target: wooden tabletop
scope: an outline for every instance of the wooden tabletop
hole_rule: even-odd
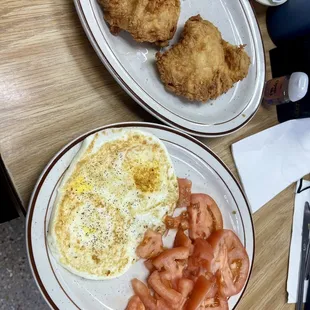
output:
[[[34,185],[42,170],[56,152],[72,139],[91,129],[114,122],[139,120],[158,122],[130,98],[114,80],[94,52],[81,26],[72,1],[62,0],[34,0],[30,1],[10,0],[2,0],[0,12],[0,130],[0,149],[6,165],[25,206],[27,206]],[[294,193],[294,187],[291,186],[276,197],[254,215],[256,238],[256,252],[254,268],[247,290],[237,310],[263,310],[294,309],[294,305],[287,305],[286,284]],[[232,143],[277,124],[275,110],[260,108],[253,120],[244,128],[236,133],[226,137],[214,139],[200,139],[219,155],[231,170],[238,177],[230,149]],[[271,77],[268,52],[273,46],[268,36],[265,23],[265,11],[257,6],[258,18],[266,50],[267,70],[267,79]]]

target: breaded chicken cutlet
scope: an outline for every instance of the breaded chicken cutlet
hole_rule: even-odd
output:
[[[180,12],[180,0],[99,0],[103,8],[105,20],[109,23],[111,32],[114,34],[118,34],[121,29],[128,31],[137,42],[150,42],[162,46],[168,45],[168,41],[173,37],[176,30]]]
[[[250,59],[244,50],[244,46],[234,46],[222,39],[220,31],[210,22],[202,19],[199,14],[190,18],[186,23],[180,41],[170,49],[162,54],[159,51],[156,55],[156,60],[161,79],[168,90],[178,95],[182,95],[190,100],[205,102],[210,99],[214,99],[231,89],[234,83],[241,80],[247,76],[250,64]]]

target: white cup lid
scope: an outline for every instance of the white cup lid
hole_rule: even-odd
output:
[[[308,89],[309,81],[308,75],[306,73],[300,72],[294,72],[290,77],[288,88],[288,94],[290,101],[295,102],[302,99],[307,93]]]
[[[267,6],[277,6],[285,3],[288,0],[256,0],[257,2]]]

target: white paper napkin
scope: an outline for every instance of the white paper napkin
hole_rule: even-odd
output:
[[[310,118],[287,121],[244,139],[232,145],[232,152],[241,181],[253,212],[257,211],[261,207],[288,186],[305,176],[310,172]]]
[[[296,191],[293,220],[292,231],[291,243],[290,247],[289,266],[287,284],[288,299],[288,303],[296,303],[297,299],[297,292],[299,277],[299,271],[301,255],[301,251],[302,231],[303,222],[304,206],[306,201],[310,202],[310,188],[303,191],[297,194],[297,189],[299,188],[300,182],[297,183]],[[310,182],[303,180],[302,184],[302,188],[310,187]],[[305,281],[304,294],[304,300],[305,302],[307,288],[308,286],[308,281]]]

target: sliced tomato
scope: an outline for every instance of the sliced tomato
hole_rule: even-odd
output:
[[[147,310],[171,310],[171,306],[170,306],[159,296],[152,296],[149,289],[148,288],[144,283],[137,279],[133,279],[132,282],[133,289],[135,293],[140,299]]]
[[[194,245],[193,257],[200,261],[209,261],[211,262],[214,256],[212,247],[209,243],[209,242],[203,239],[199,238],[195,240]]]
[[[144,264],[147,269],[151,272],[155,270],[155,268],[151,259],[148,259],[144,261]]]
[[[203,275],[208,278],[209,278],[211,277],[209,276],[214,274],[210,273],[211,268],[210,266],[214,257],[213,254],[213,249],[209,243],[206,240],[199,238],[195,240],[194,245],[194,249],[192,254],[190,257],[189,256],[187,269],[185,271],[185,276],[193,280],[195,280],[198,276]]]
[[[216,274],[221,295],[225,297],[229,297],[238,294],[242,289],[247,279],[249,271],[249,259],[245,249],[238,237],[233,231],[221,229],[213,233],[208,240],[213,249],[214,255],[211,265],[212,272]]]
[[[185,178],[178,178],[179,192],[179,201],[178,199],[177,207],[188,207],[190,204],[191,194],[192,182],[189,180]]]
[[[154,293],[154,297],[156,300],[156,305],[158,310],[171,310],[171,306],[167,304],[168,303],[155,292]]]
[[[163,272],[159,272],[160,276],[160,278],[163,284],[167,287],[172,288],[172,278],[173,278],[172,274],[168,271],[161,271]]]
[[[161,279],[164,280],[162,279],[169,280],[169,282],[172,278],[172,274],[168,271],[164,270],[166,271],[163,271],[159,272]]]
[[[216,294],[215,296],[211,298],[207,298],[203,301],[201,305],[198,309],[200,310],[204,310],[208,309],[213,310],[229,310],[228,303],[226,298],[219,296],[221,295]]]
[[[141,300],[138,296],[134,295],[135,296],[132,296],[129,300],[128,304],[126,308],[126,310],[145,310],[145,306],[143,304]]]
[[[175,247],[177,248],[168,249],[161,253],[160,255],[153,259],[153,265],[159,270],[163,268],[165,268],[165,270],[170,271],[172,266],[175,266],[175,261],[178,260],[184,260],[188,258],[189,254],[189,249],[186,247]]]
[[[172,305],[179,305],[183,302],[183,298],[182,294],[175,290],[171,288],[166,286],[162,281],[160,275],[158,271],[154,271],[149,277],[148,279],[148,283],[153,290],[169,304]]]
[[[213,297],[214,292],[214,288],[216,285],[216,283],[214,279],[209,280],[205,277],[201,275],[202,276],[199,276],[196,282],[195,282],[193,290],[186,305],[186,309],[189,310],[194,310],[198,309],[205,299]]]
[[[186,269],[184,270],[183,275],[188,278],[194,281],[201,275],[205,276],[208,279],[213,277],[214,275],[201,266],[197,266],[195,262],[194,263],[192,257],[189,257],[188,261],[188,265]]]
[[[176,261],[172,264],[169,265],[169,271],[165,270],[160,272],[160,276],[162,281],[167,287],[171,287],[175,289],[178,289],[178,285],[179,281],[183,276],[183,271],[186,266],[186,261],[180,260],[181,261]]]
[[[164,299],[163,299],[159,297],[158,297],[156,301],[157,309],[158,310],[170,310],[173,308],[165,302]]]
[[[208,238],[212,232],[223,228],[223,222],[222,215],[216,203],[209,195],[203,194],[191,194],[191,203],[188,208],[189,220],[189,235],[191,239],[203,238],[204,239]]]
[[[176,217],[168,216],[165,217],[165,224],[167,229],[176,229],[180,228],[184,230],[188,229],[189,227],[188,217],[188,213],[185,211],[180,214],[180,215]]]
[[[152,310],[158,310],[157,306],[157,302],[156,300],[151,294],[148,288],[144,283],[139,280],[135,278],[135,279],[132,280],[132,286],[135,293],[140,299],[146,308]]]
[[[175,262],[175,265],[172,265],[170,271],[171,275],[172,275],[171,279],[172,287],[175,289],[177,289],[179,280],[183,277],[183,272],[187,264],[187,260],[180,260]]]
[[[141,258],[151,258],[158,255],[158,254],[162,252],[163,248],[162,236],[160,233],[153,231],[149,229],[145,233],[144,238],[140,245],[137,247],[136,251],[137,255]]]
[[[182,294],[184,298],[187,298],[190,294],[192,291],[194,287],[194,281],[191,280],[186,278],[181,278],[178,283],[178,291]]]
[[[184,247],[188,247],[190,250],[191,253],[192,251],[192,243],[188,236],[186,235],[182,229],[178,229],[177,233],[175,237],[174,243],[174,247],[180,247],[180,246]]]

